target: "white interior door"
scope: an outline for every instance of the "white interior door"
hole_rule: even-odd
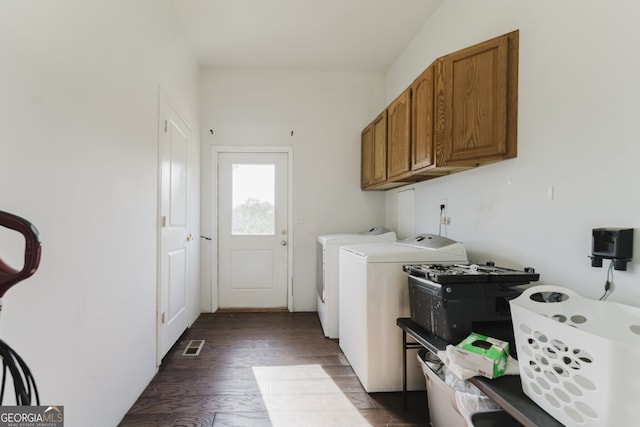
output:
[[[173,108],[162,98],[160,104],[159,156],[160,166],[160,216],[158,318],[158,361],[164,356],[188,326],[187,293],[189,254],[190,246],[193,239],[189,232],[188,178],[188,164],[191,135],[190,129]]]
[[[289,236],[288,223],[288,153],[278,152],[219,152],[218,157],[218,302],[219,308],[287,308]]]

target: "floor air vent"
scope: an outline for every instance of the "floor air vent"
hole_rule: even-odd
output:
[[[190,340],[182,354],[184,356],[198,356],[205,342],[205,340]]]

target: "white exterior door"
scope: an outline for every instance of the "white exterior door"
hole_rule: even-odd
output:
[[[159,152],[160,184],[160,200],[159,212],[160,218],[159,265],[158,318],[158,361],[164,356],[188,326],[187,294],[188,272],[190,246],[193,239],[189,232],[188,191],[188,164],[191,135],[190,129],[177,113],[162,97],[160,103]]]
[[[288,164],[289,154],[285,152],[219,152],[218,161],[218,306],[222,308],[288,308],[289,232],[288,228],[289,194]]]

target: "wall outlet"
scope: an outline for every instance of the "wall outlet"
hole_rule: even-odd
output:
[[[441,200],[440,207],[440,224],[445,225],[449,225],[450,223],[451,218],[447,216],[448,210],[448,199],[444,198]]]

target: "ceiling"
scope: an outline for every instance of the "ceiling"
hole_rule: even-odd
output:
[[[200,64],[203,68],[242,68],[305,69],[335,71],[368,71],[385,72],[443,0],[172,0],[189,41]]]

